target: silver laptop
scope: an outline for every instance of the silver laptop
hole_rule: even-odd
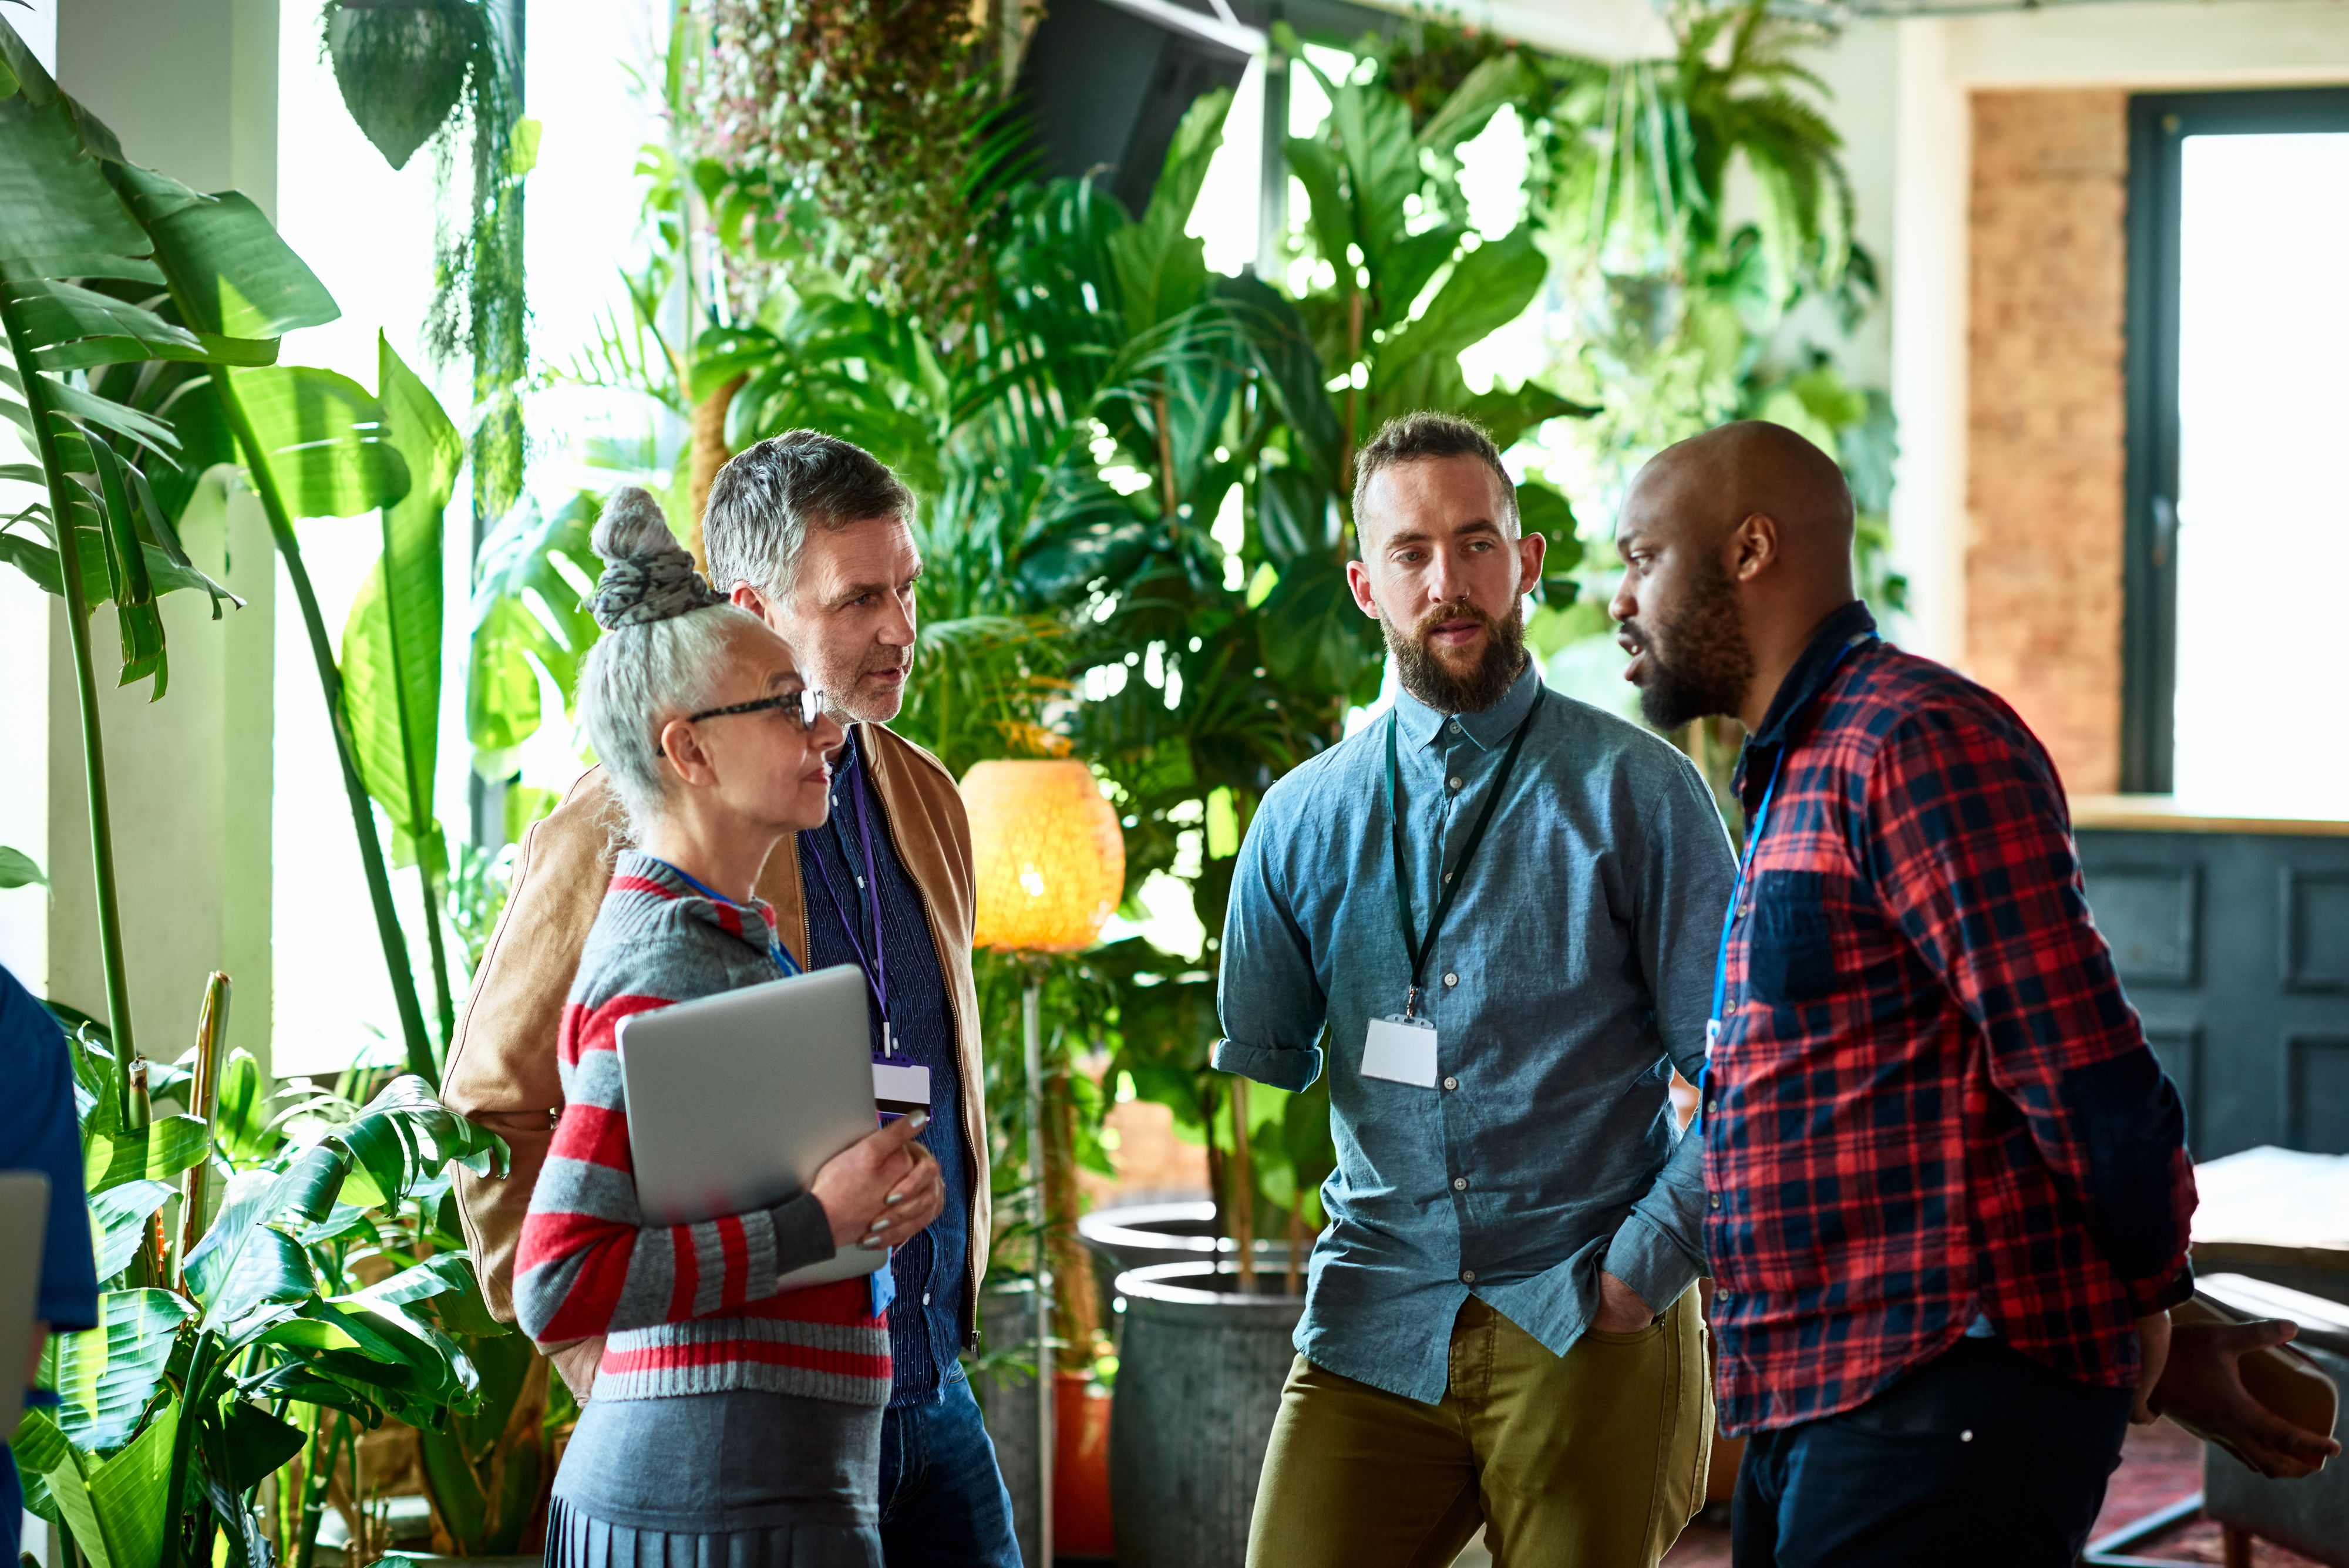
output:
[[[615,1042],[624,1078],[639,1207],[647,1225],[683,1224],[771,1207],[805,1190],[823,1163],[877,1128],[866,982],[860,970],[844,964],[631,1016],[620,1023]],[[868,1274],[885,1264],[888,1251],[851,1245],[831,1260],[783,1276],[790,1289]]]
[[[22,1418],[26,1391],[22,1371],[27,1365],[41,1279],[50,1188],[49,1177],[39,1171],[0,1171],[0,1442],[13,1437]]]

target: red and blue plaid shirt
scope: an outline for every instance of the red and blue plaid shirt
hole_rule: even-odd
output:
[[[1731,1434],[1790,1426],[1856,1407],[1957,1341],[1980,1314],[2013,1346],[2061,1374],[2095,1386],[2132,1386],[2138,1365],[2133,1322],[2191,1294],[2187,1251],[2195,1189],[2179,1098],[2154,1060],[2088,910],[2057,773],[2033,734],[1999,698],[1944,668],[1880,642],[1864,604],[1830,616],[1788,677],[1741,763],[1738,786],[1750,815],[1776,782],[1726,947],[1728,1000],[1707,1079],[1703,1130],[1721,1419]]]

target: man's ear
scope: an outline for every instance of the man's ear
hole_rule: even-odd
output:
[[[1358,606],[1365,615],[1372,618],[1378,618],[1380,613],[1373,593],[1367,564],[1360,560],[1350,560],[1346,563],[1346,574],[1350,588]]]
[[[1520,596],[1538,592],[1542,579],[1542,566],[1546,556],[1547,536],[1536,531],[1524,533],[1516,542],[1521,577],[1516,589]]]
[[[751,613],[769,624],[773,624],[767,597],[756,587],[745,581],[737,581],[727,597],[732,604]]]
[[[1775,562],[1781,546],[1779,526],[1774,517],[1764,512],[1748,514],[1732,533],[1727,543],[1727,567],[1733,581],[1750,582]]]

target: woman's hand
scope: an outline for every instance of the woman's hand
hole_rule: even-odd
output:
[[[943,1183],[935,1157],[914,1139],[927,1124],[927,1112],[919,1112],[884,1126],[825,1163],[819,1170],[810,1189],[825,1211],[836,1250],[858,1244],[871,1250],[901,1242],[936,1220],[944,1207]]]

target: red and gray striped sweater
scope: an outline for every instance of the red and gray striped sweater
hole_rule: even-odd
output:
[[[598,1400],[645,1398],[755,1388],[879,1407],[886,1403],[892,1374],[885,1319],[872,1314],[870,1282],[862,1277],[777,1293],[780,1276],[834,1253],[823,1208],[806,1193],[772,1208],[682,1226],[645,1226],[637,1205],[616,1032],[626,1016],[774,979],[772,912],[762,903],[741,907],[702,897],[662,862],[632,851],[623,853],[586,944],[562,1018],[558,1045],[565,1108],[533,1196],[517,1257],[513,1297],[520,1324],[539,1343],[561,1343],[599,1334],[608,1336],[593,1392]]]

